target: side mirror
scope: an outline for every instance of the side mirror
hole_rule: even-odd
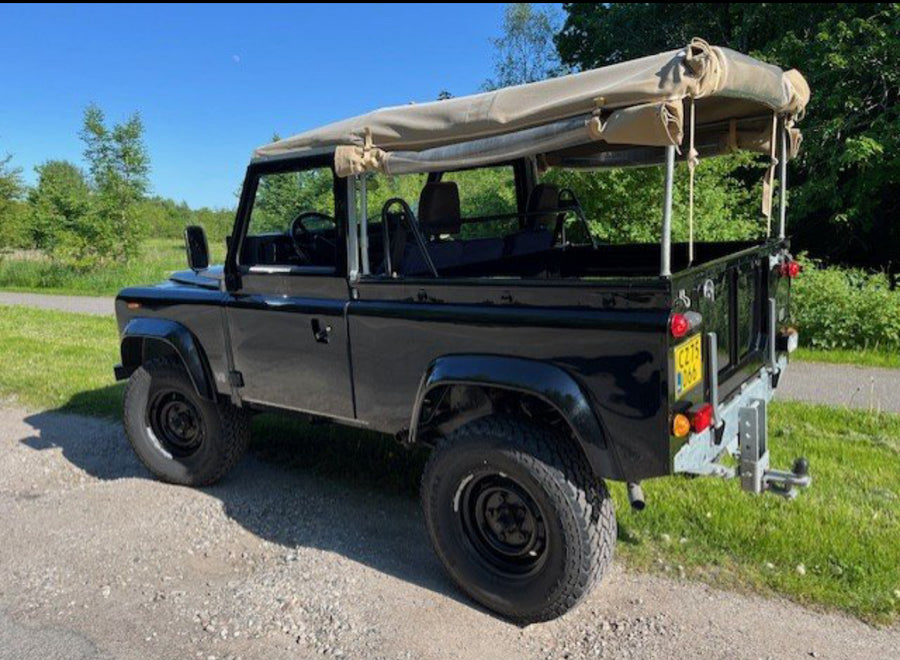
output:
[[[184,231],[185,243],[188,265],[195,272],[209,268],[209,253],[207,240],[204,229],[200,226],[194,225],[186,227]]]

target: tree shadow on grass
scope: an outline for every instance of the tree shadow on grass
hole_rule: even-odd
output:
[[[287,548],[310,547],[331,551],[390,575],[476,607],[458,593],[433,554],[415,497],[426,455],[424,451],[408,451],[383,435],[331,425],[313,424],[290,417],[268,414],[254,418],[251,452],[230,475],[203,491],[221,501],[226,514],[254,535]],[[35,432],[19,441],[36,451],[59,448],[70,463],[98,479],[153,478],[133,454],[119,421],[122,387],[118,385],[78,394],[58,410],[31,414],[25,420]],[[95,417],[104,412],[107,419]]]

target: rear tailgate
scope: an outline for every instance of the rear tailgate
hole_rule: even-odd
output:
[[[718,370],[719,402],[726,400],[767,363],[769,358],[770,299],[775,299],[776,328],[787,321],[789,300],[789,280],[780,276],[775,262],[788,249],[785,241],[770,241],[692,268],[677,274],[673,279],[673,297],[677,306],[687,307],[686,302],[690,300],[689,310],[699,312],[702,317],[704,375],[708,373],[712,357],[709,353],[709,333],[715,333],[716,354],[715,359]],[[703,387],[689,394],[693,402],[710,401],[709,383],[705,382]]]

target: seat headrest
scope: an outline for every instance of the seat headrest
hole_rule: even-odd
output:
[[[418,220],[424,232],[429,235],[458,234],[461,227],[461,216],[459,195],[457,183],[448,181],[446,182],[429,182],[423,188],[420,195],[418,209]]]
[[[526,224],[529,228],[536,228],[541,224],[551,229],[555,227],[560,210],[559,195],[559,189],[555,184],[541,183],[533,188],[529,196],[526,209],[528,213]]]

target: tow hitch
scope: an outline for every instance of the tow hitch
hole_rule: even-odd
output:
[[[767,402],[763,399],[755,399],[747,406],[741,408],[739,412],[739,426],[740,460],[739,474],[742,488],[747,491],[755,493],[770,492],[792,500],[796,496],[799,488],[807,488],[811,483],[808,460],[802,457],[795,460],[792,471],[769,470],[769,453],[767,447]]]

